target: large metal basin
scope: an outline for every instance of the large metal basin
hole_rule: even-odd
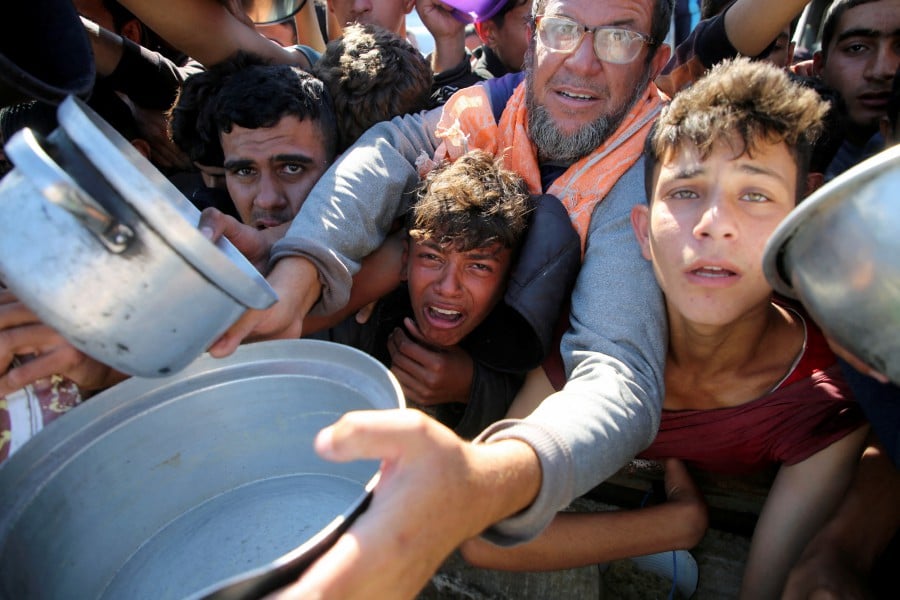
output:
[[[338,464],[319,459],[311,447],[316,433],[349,410],[398,408],[403,400],[397,381],[376,361],[351,347],[311,340],[282,340],[244,346],[228,359],[215,360],[205,355],[170,378],[131,379],[95,397],[45,428],[0,468],[0,597],[12,599],[115,598],[182,599],[249,570],[264,569],[284,553],[306,543],[300,554],[319,552],[332,531],[346,524],[361,509],[378,470],[377,460]]]

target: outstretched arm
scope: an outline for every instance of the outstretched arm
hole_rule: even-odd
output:
[[[706,506],[701,494],[682,463],[676,459],[667,459],[665,481],[667,502],[656,506],[632,510],[585,513],[564,512],[557,515],[549,526],[533,541],[513,547],[499,547],[479,538],[469,540],[461,546],[462,555],[469,563],[482,568],[521,571],[540,571],[572,568],[670,550],[688,549],[700,542],[707,528]]]
[[[269,59],[278,63],[295,64],[304,68],[311,68],[303,54],[283,47],[259,34],[252,26],[238,19],[218,0],[121,0],[121,4],[172,45],[207,67],[227,59],[240,49]]]
[[[776,598],[781,594],[791,568],[806,545],[839,503],[853,476],[868,429],[864,426],[797,464],[781,467],[766,500],[754,533],[742,583],[741,598]]]
[[[541,482],[540,465],[531,447],[516,440],[489,444],[469,444],[417,410],[349,413],[319,435],[315,447],[323,457],[339,461],[371,458],[382,459],[381,477],[375,489],[373,501],[345,535],[292,586],[282,591],[278,598],[310,598],[352,600],[375,598],[413,598],[445,559],[463,540],[476,535],[491,523],[522,509],[532,500]]]
[[[852,483],[840,505],[828,522],[808,544],[790,574],[784,593],[785,600],[804,600],[820,594],[831,594],[827,597],[861,599],[866,597],[864,582],[877,558],[900,529],[900,474],[879,444],[871,443],[864,453]]]

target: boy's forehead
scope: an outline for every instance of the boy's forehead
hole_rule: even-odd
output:
[[[900,8],[900,0],[873,0],[875,1],[857,4],[844,10],[837,20],[831,41],[831,45],[837,43],[842,35],[855,30],[876,32],[887,29],[894,29],[887,26],[891,23],[883,23],[880,13],[886,10],[891,10],[895,8]],[[888,31],[889,35],[897,31]]]
[[[416,244],[429,247],[447,253],[460,253],[469,255],[490,256],[500,255],[506,248],[500,242],[493,242],[481,246],[463,249],[462,245],[464,242],[462,238],[452,238],[442,241],[443,237],[442,232],[436,232],[434,235],[422,236],[411,235],[412,241]]]
[[[790,148],[784,140],[772,141],[762,137],[746,142],[735,132],[717,137],[707,146],[702,148],[690,140],[685,140],[667,149],[661,158],[656,174],[657,179],[662,175],[662,171],[666,172],[665,177],[671,178],[688,177],[708,171],[707,165],[712,162],[723,164],[738,162],[755,161],[778,162],[780,169],[793,167],[796,172],[796,161],[791,160],[789,165],[785,165],[783,158],[785,153],[793,158]]]

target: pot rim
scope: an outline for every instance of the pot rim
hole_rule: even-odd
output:
[[[60,128],[87,157],[107,181],[136,212],[174,251],[211,282],[244,306],[256,309],[268,308],[277,301],[277,295],[265,279],[224,236],[214,245],[196,229],[201,213],[183,195],[179,190],[141,155],[119,134],[82,101],[71,95],[59,105],[58,118]]]
[[[766,278],[776,292],[792,298],[799,299],[798,294],[793,285],[783,263],[790,241],[802,228],[814,220],[818,214],[830,210],[833,204],[840,202],[849,197],[862,187],[867,185],[886,172],[900,167],[900,145],[895,145],[852,167],[821,187],[797,205],[773,232],[765,246],[763,256],[763,270]]]

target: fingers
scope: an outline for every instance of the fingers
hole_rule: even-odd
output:
[[[224,235],[228,226],[228,220],[229,216],[214,208],[210,207],[202,211],[199,219],[198,228],[211,242],[215,243]]]
[[[333,425],[321,431],[315,441],[315,449],[323,458],[340,462],[363,459],[380,459],[386,461],[394,461],[402,458],[423,444],[427,443],[425,439],[432,437],[431,428],[442,426],[430,420],[420,412],[403,409],[394,410],[358,411],[348,413],[343,416]]]
[[[231,355],[244,340],[249,337],[264,319],[266,311],[262,311],[249,309],[224,333],[208,349],[209,354],[216,358],[221,358]]]
[[[45,379],[62,372],[66,369],[65,358],[54,352],[42,354],[24,363],[9,370],[0,380],[0,395],[5,395],[29,385],[34,384],[40,380]]]

